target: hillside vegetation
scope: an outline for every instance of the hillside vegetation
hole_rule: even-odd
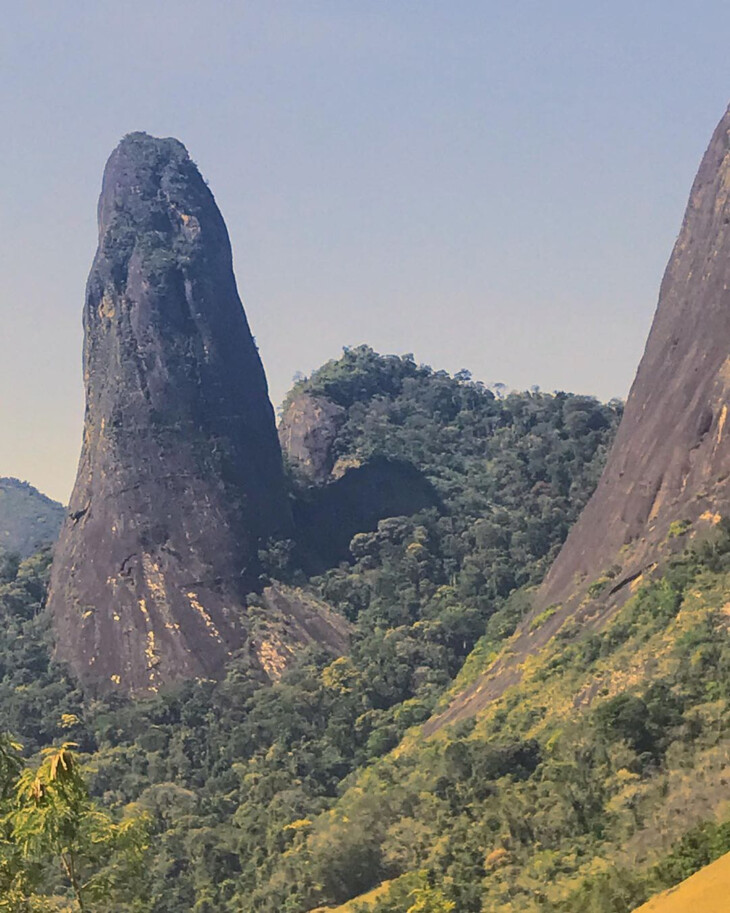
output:
[[[384,457],[415,466],[436,489],[445,510],[423,517],[423,549],[411,548],[410,563],[398,569],[401,577],[410,578],[416,555],[424,565],[427,588],[443,582],[453,588],[459,599],[475,606],[484,618],[494,609],[494,602],[519,587],[541,579],[595,487],[621,415],[621,403],[601,404],[592,398],[569,394],[515,393],[499,396],[462,371],[454,377],[415,362],[411,356],[380,356],[367,346],[351,349],[295,385],[287,400],[303,392],[326,398],[345,409],[345,418],[332,445],[333,459],[345,465]],[[345,585],[351,613],[362,611],[374,596],[373,587],[349,586],[338,569],[321,584],[325,593],[338,602],[338,590]],[[355,539],[350,549],[360,562],[371,552],[382,551],[388,533]],[[372,559],[355,572],[358,577]]]
[[[501,398],[462,376],[454,378],[361,348],[303,383],[342,402],[348,412],[335,445],[347,459],[394,458],[413,463],[438,491],[442,507],[382,521],[376,530],[354,536],[351,560],[307,581],[297,564],[295,543],[272,543],[262,557],[270,574],[328,601],[354,625],[351,654],[335,660],[312,649],[272,687],[261,684],[244,653],[234,657],[222,681],[194,681],[145,702],[87,701],[52,659],[44,601],[48,559],[43,553],[22,563],[6,557],[0,567],[0,724],[24,744],[24,758],[6,741],[1,760],[0,896],[26,898],[13,911],[77,909],[55,822],[71,811],[74,858],[89,880],[78,887],[92,913],[219,913],[299,913],[327,907],[350,913],[626,913],[730,851],[730,526],[723,521],[704,539],[683,523],[673,531],[681,554],[662,573],[636,581],[627,603],[602,627],[587,625],[567,625],[521,665],[521,679],[477,716],[425,739],[420,726],[499,655],[509,654],[512,631],[529,610],[530,590],[597,477],[619,410],[569,395],[515,394]],[[61,760],[74,788],[52,802]],[[252,626],[266,606],[252,593],[248,612]],[[332,378],[359,375],[356,397],[348,380],[340,393]],[[550,610],[530,622],[536,641]],[[73,742],[41,757],[42,748]]]
[[[378,776],[382,761],[410,728],[427,719],[487,624],[494,643],[509,635],[525,607],[521,598],[506,599],[516,587],[537,582],[596,483],[621,410],[570,394],[521,393],[500,397],[461,374],[455,377],[418,365],[410,358],[382,357],[362,347],[325,366],[302,385],[332,398],[347,410],[336,444],[340,455],[364,462],[380,456],[414,466],[437,490],[441,504],[410,517],[394,517],[353,538],[350,560],[308,581],[297,561],[297,547],[291,542],[272,543],[261,556],[270,577],[307,589],[347,617],[354,627],[351,655],[335,660],[312,649],[271,688],[261,685],[245,652],[234,657],[222,682],[194,681],[145,702],[84,701],[75,686],[50,659],[48,625],[43,606],[47,560],[42,556],[23,563],[5,562],[0,593],[0,727],[24,742],[26,759],[51,742],[75,741],[91,792],[115,818],[146,816],[152,845],[135,900],[114,892],[94,901],[93,910],[217,913],[224,910],[294,912],[358,895],[385,878],[409,872],[429,843],[404,820],[396,843],[408,844],[408,854],[386,843],[374,849],[360,839],[367,815],[333,846],[321,827],[348,797],[347,787],[359,777]],[[497,750],[496,770],[531,769],[538,759],[532,745]],[[69,889],[63,878],[35,860],[32,875],[39,896]],[[393,811],[382,819],[390,826],[403,811],[396,800],[401,791],[372,780]],[[251,625],[266,608],[254,593],[248,609]],[[307,493],[296,479],[297,498]],[[435,890],[454,893],[446,882]]]
[[[12,478],[0,478],[0,551],[18,554],[22,557],[28,557],[42,547],[55,541],[64,518],[64,510],[63,506],[44,495],[28,483]]]
[[[14,707],[13,723],[30,746],[74,738],[88,758],[85,775],[113,836],[82,859],[87,866],[96,858],[110,886],[88,910],[306,910],[328,899],[345,901],[340,912],[403,913],[456,910],[567,913],[628,913],[660,889],[676,884],[730,850],[730,754],[728,750],[730,537],[721,529],[716,540],[693,548],[662,578],[643,585],[602,633],[567,632],[531,662],[521,683],[478,720],[424,742],[413,729],[397,751],[369,763],[329,794],[321,788],[338,732],[347,719],[340,711],[357,698],[340,661],[297,671],[269,690],[253,686],[238,665],[218,687],[208,682],[146,704],[86,705],[43,650],[43,559],[5,568],[0,601],[7,621],[13,618],[15,637],[2,645],[5,664],[3,713]],[[12,773],[6,766],[5,843],[0,843],[0,884],[33,886],[38,906],[6,906],[10,910],[63,910],[64,884],[49,848],[21,864],[6,822],[14,819]],[[127,845],[113,829],[125,823],[136,840]],[[268,877],[257,889],[251,879],[262,873]],[[24,653],[8,665],[19,642]]]
[[[333,807],[315,821],[281,866],[296,872],[295,861],[329,855],[329,890],[341,899],[356,886],[344,859],[369,857],[372,871],[391,882],[374,903],[355,902],[344,909],[391,913],[409,910],[407,897],[420,886],[460,911],[520,913],[628,913],[659,889],[675,884],[730,849],[729,639],[730,538],[724,529],[715,539],[690,550],[660,578],[643,585],[601,633],[567,628],[524,665],[523,679],[477,719],[424,741],[413,731],[398,751],[363,771]],[[486,640],[479,647],[484,657],[495,652]]]

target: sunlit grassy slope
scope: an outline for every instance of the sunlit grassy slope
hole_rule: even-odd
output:
[[[387,893],[392,882],[387,881],[370,891],[356,898],[349,902],[335,908],[331,907],[320,907],[310,913],[354,913],[355,905],[362,905],[371,904]]]
[[[504,913],[583,913],[588,910],[626,913],[664,884],[670,884],[680,863],[689,872],[686,848],[677,853],[674,865],[655,870],[690,829],[704,822],[725,821],[730,807],[730,676],[730,575],[723,538],[721,551],[690,555],[664,574],[642,583],[623,608],[602,624],[568,625],[520,665],[521,679],[484,709],[468,728],[444,729],[428,740],[414,732],[388,757],[363,771],[326,814],[319,817],[292,853],[325,854],[330,866],[367,851],[383,866],[379,891],[329,909],[347,913],[354,907],[399,913],[408,908],[396,896],[402,878],[412,877],[420,869],[438,873],[437,888],[471,894],[456,910],[494,909]],[[519,757],[501,768],[499,759],[516,746],[540,752],[535,773],[514,771]],[[730,900],[714,908],[704,898],[695,905],[656,907],[656,913],[672,913],[676,910],[730,911]],[[480,661],[487,664],[493,651],[487,643]]]
[[[635,913],[691,913],[726,913],[730,908],[730,854],[726,854],[676,887],[658,895],[636,910]]]

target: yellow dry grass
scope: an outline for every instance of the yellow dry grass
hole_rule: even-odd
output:
[[[634,912],[636,913],[727,913],[730,908],[730,854],[726,854],[679,885],[653,898]]]
[[[376,900],[388,890],[392,882],[386,881],[367,893],[359,896],[341,906],[335,908],[331,907],[321,907],[309,912],[311,913],[352,913],[355,905],[368,904]]]

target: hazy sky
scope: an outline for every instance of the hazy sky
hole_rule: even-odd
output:
[[[699,159],[730,97],[730,5],[726,1],[598,0],[191,0],[27,0],[4,5],[0,35],[1,214],[0,225],[0,474],[24,477],[58,499],[67,500],[75,473],[82,426],[81,319],[84,285],[96,244],[95,208],[104,161],[123,134],[137,129],[181,138],[209,181],[230,229],[240,290],[267,369],[274,404],[280,402],[296,371],[308,372],[349,345],[366,342],[382,352],[414,353],[418,360],[452,371],[465,367],[483,381],[625,397],[643,348],[661,279]]]

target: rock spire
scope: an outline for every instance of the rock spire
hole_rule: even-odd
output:
[[[88,281],[83,319],[86,406],[82,454],[67,518],[55,554],[49,600],[55,626],[58,654],[92,690],[146,693],[182,677],[219,675],[226,658],[246,641],[244,597],[257,584],[257,548],[269,538],[290,535],[291,523],[279,444],[263,368],[238,295],[227,228],[210,190],[181,142],[135,133],[124,138],[107,162],[98,209],[99,243]]]

